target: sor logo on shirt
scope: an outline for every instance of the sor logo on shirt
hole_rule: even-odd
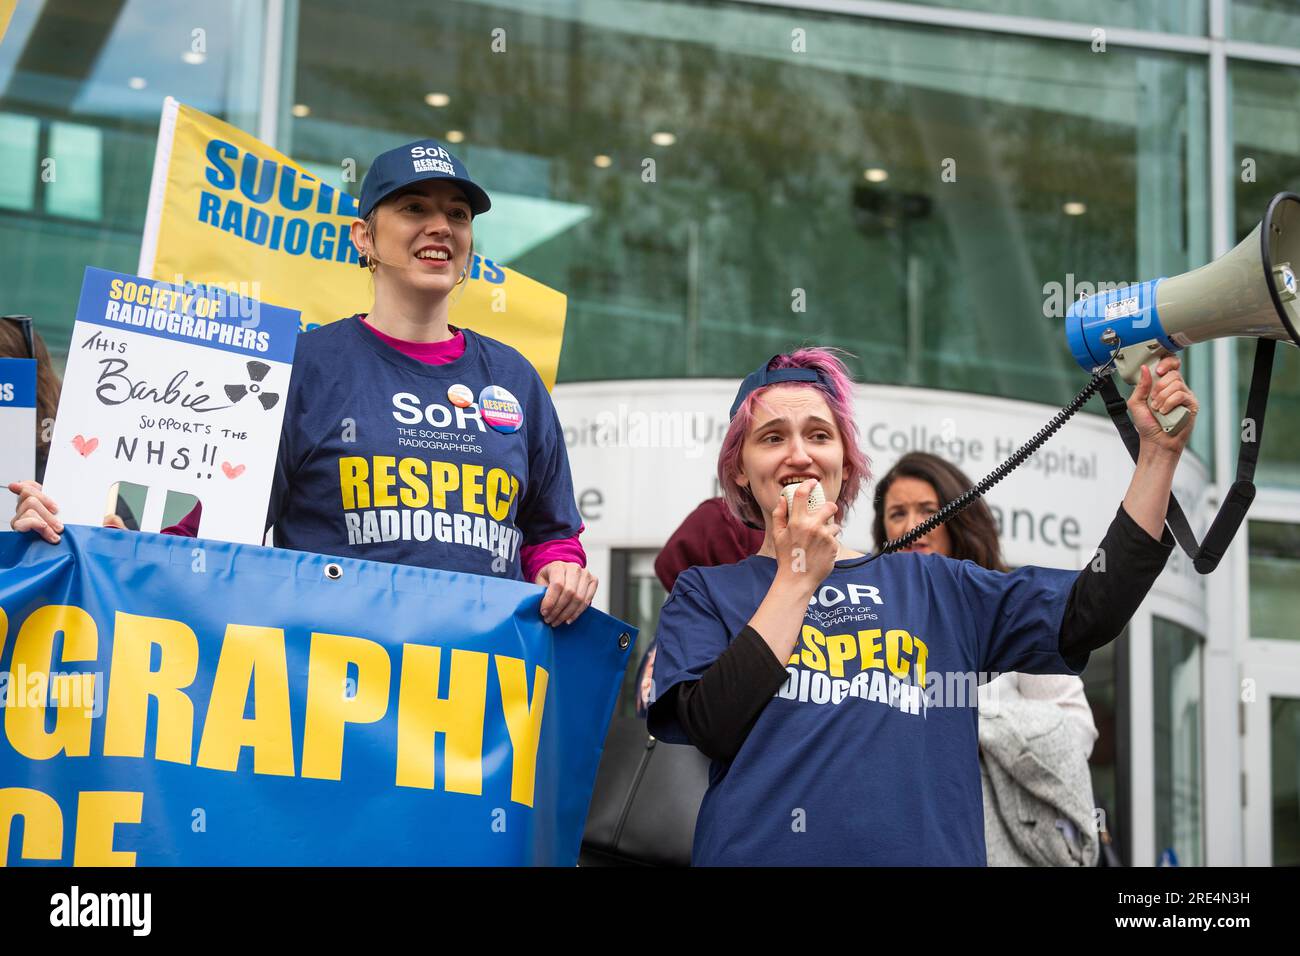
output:
[[[847,594],[843,591],[836,587],[828,585],[822,587],[810,598],[808,603],[810,607],[819,605],[824,608],[835,608],[847,600],[849,604],[858,605],[869,601],[878,606],[885,603],[876,586],[851,583],[847,585]]]
[[[454,407],[435,402],[422,404],[421,399],[412,392],[397,393],[392,397],[393,417],[399,423],[405,425],[413,425],[425,422],[436,428],[447,428],[454,419],[456,429],[463,430],[468,429],[471,420],[479,432],[487,431],[478,406],[472,403],[463,407]]]

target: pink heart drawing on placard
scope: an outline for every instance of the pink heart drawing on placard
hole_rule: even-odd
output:
[[[246,466],[242,464],[233,467],[228,461],[222,463],[222,469],[227,478],[234,479],[238,477],[244,473]]]
[[[77,434],[72,441],[74,447],[82,457],[87,457],[98,447],[99,443],[98,438],[85,439],[82,435]]]

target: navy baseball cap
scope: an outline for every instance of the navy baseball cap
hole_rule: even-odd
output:
[[[372,163],[363,180],[359,202],[361,218],[366,218],[377,204],[395,192],[414,183],[430,180],[444,180],[459,185],[469,202],[472,214],[476,216],[491,209],[491,202],[487,193],[472,180],[464,164],[435,140],[427,139],[412,142],[380,154]]]
[[[743,380],[730,411],[730,420],[734,418],[746,398],[757,389],[782,382],[799,382],[820,383],[832,396],[836,394],[833,385],[827,376],[818,370],[806,368],[793,368],[769,369],[770,364],[781,356],[779,354],[773,356]]]

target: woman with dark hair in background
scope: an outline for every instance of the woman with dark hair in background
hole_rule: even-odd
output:
[[[1024,674],[1011,672],[998,676],[979,688],[981,720],[978,729],[988,865],[1093,865],[1098,855],[1092,820],[1094,802],[1087,762],[1098,734],[1080,677],[1064,674]],[[958,467],[935,455],[914,451],[903,456],[878,483],[874,497],[873,540],[877,549],[911,530],[972,487],[972,482]],[[903,550],[972,561],[992,571],[1011,571],[1002,558],[997,521],[982,498]],[[1029,826],[1021,811],[1030,805],[1041,809],[1044,826]],[[1026,780],[1025,767],[1034,767],[1035,779]],[[1045,831],[1052,838],[1044,843],[1041,838]],[[1020,762],[1026,753],[1034,759]]]

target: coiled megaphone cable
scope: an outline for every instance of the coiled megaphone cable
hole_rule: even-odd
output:
[[[923,522],[898,538],[887,541],[876,553],[838,566],[843,567],[860,567],[884,554],[891,553],[905,547],[951,519],[974,502],[1034,453],[1080,410],[1110,376],[1116,360],[1113,355],[1107,363],[1096,370],[1087,385],[1036,434],[976,485],[946,504]]]

